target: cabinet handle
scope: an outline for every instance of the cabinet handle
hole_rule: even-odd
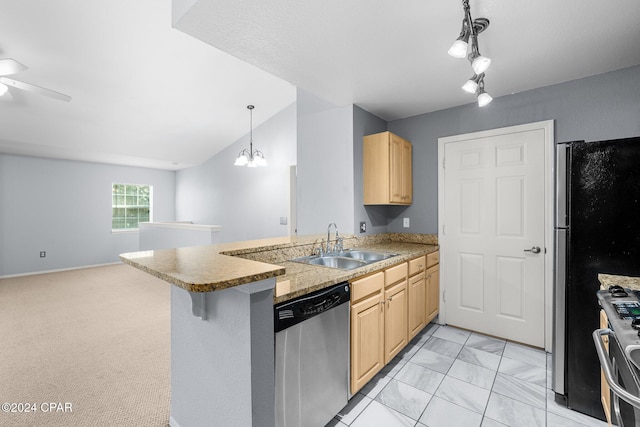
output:
[[[382,301],[378,304],[380,304],[380,308],[382,312],[384,308],[384,302]]]

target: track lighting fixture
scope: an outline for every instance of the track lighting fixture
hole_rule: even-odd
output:
[[[490,21],[485,18],[472,19],[470,12],[469,0],[462,0],[465,16],[462,23],[462,28],[459,36],[450,48],[448,52],[449,55],[456,58],[467,58],[471,64],[474,74],[461,88],[467,92],[474,93],[478,96],[478,102],[479,106],[484,106],[491,102],[492,97],[484,91],[484,73],[489,67],[491,63],[491,59],[480,54],[478,46],[478,35],[489,26]]]

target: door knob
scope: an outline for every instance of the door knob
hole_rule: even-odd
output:
[[[534,246],[530,249],[525,249],[524,252],[531,252],[537,254],[541,252],[541,248],[536,246]]]

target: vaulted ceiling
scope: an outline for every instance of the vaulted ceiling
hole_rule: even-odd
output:
[[[295,87],[300,87],[338,105],[356,104],[388,121],[474,102],[474,97],[460,90],[461,84],[473,74],[467,61],[449,57],[446,51],[458,35],[463,14],[461,1],[443,0],[351,0],[305,1],[189,0],[115,0],[0,0],[0,58],[14,58],[30,68],[10,77],[72,96],[69,103],[12,88],[0,100],[0,152],[173,169],[179,169],[200,163],[246,134],[249,126],[246,104],[254,104],[254,127],[295,101]],[[487,17],[492,23],[479,37],[481,53],[494,61],[486,74],[486,91],[497,97],[640,64],[640,3],[636,0],[509,0],[470,0],[473,18]]]

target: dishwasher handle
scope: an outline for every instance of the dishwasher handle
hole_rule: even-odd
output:
[[[615,379],[612,366],[602,340],[602,336],[615,336],[615,332],[610,329],[597,329],[592,334],[600,363],[605,378],[612,392],[617,396],[637,408],[640,408],[640,397],[634,395],[630,393],[619,384]]]

